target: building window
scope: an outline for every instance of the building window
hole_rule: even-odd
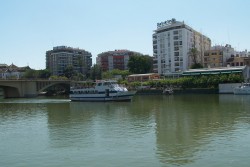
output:
[[[179,56],[179,52],[174,52],[174,56]]]

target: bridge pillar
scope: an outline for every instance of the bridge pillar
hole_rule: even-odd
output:
[[[0,87],[0,99],[4,98],[5,97],[4,93],[4,89]]]
[[[26,82],[25,81],[21,83],[21,89],[19,89],[20,93],[20,96],[23,97],[35,97],[39,94],[37,92],[36,81],[32,81]]]

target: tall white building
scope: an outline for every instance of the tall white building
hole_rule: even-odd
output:
[[[198,51],[197,59],[198,63],[203,64],[204,51],[211,48],[211,41],[209,38],[194,30],[183,22],[175,21],[177,20],[173,19],[161,23],[157,23],[157,28],[153,36],[153,44],[154,66],[154,71],[161,75],[168,76],[179,74],[188,69],[193,63],[189,55],[190,48],[196,48]]]

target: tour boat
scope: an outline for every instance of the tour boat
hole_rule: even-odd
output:
[[[250,95],[250,83],[243,83],[243,84],[239,86],[234,88],[234,94],[239,95],[241,94],[244,95],[242,94],[246,95]]]
[[[71,101],[94,101],[92,102],[99,101],[130,101],[134,95],[135,95],[136,91],[129,91],[124,87],[118,84],[116,81],[112,80],[102,80],[96,82],[92,85],[88,84],[79,84],[75,86],[71,87],[70,94],[69,96]]]

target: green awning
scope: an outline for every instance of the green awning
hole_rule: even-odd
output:
[[[204,75],[208,75],[212,73],[209,72],[204,72],[200,74]]]
[[[230,74],[232,72],[230,71],[222,71],[221,74]]]
[[[220,74],[220,72],[211,72],[211,74]]]
[[[200,75],[200,73],[190,73],[190,75]]]
[[[243,71],[238,70],[236,71],[232,71],[232,73],[241,73]]]

